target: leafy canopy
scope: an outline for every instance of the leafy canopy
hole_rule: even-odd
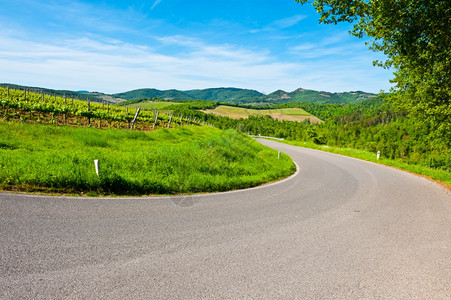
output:
[[[434,135],[445,141],[448,147],[451,139],[451,109],[450,105],[451,81],[451,1],[446,0],[315,0],[295,0],[303,4],[310,2],[320,15],[319,23],[330,24],[336,24],[340,22],[348,22],[354,24],[351,34],[358,37],[369,37],[372,41],[369,48],[374,51],[381,51],[388,57],[385,62],[377,61],[373,64],[386,68],[394,67],[394,78],[390,81],[395,84],[392,93],[388,98],[396,106],[420,117],[424,122],[429,122],[434,130]]]

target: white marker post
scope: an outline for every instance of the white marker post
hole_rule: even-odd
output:
[[[279,150],[278,154],[278,158],[280,161],[281,152]]]
[[[379,160],[380,156],[380,151],[377,151],[377,160]]]
[[[99,160],[96,159],[95,161],[94,159],[95,169],[97,176],[99,176]]]

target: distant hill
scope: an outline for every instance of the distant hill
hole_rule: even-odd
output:
[[[122,93],[114,94],[114,96],[123,98],[129,100],[133,100],[143,98],[157,98],[169,100],[193,100],[197,99],[202,100],[210,100],[224,102],[231,102],[251,98],[262,97],[266,95],[254,90],[234,88],[217,88],[201,89],[182,91],[172,89],[170,90],[162,90],[152,89],[140,89]]]
[[[350,103],[348,104],[356,103],[360,101],[378,97],[376,94],[367,93],[360,91],[350,92],[334,93],[319,91],[309,90],[300,88],[292,92],[287,92],[279,90],[268,95],[266,97],[263,101],[265,102],[278,103],[299,102],[318,103],[322,104],[329,103]]]
[[[121,93],[113,94],[114,97],[119,97],[128,100],[133,100],[145,98],[157,98],[171,100],[193,100],[194,98],[184,92],[177,90],[173,89],[169,90],[160,90],[152,88],[145,88],[143,89],[139,89]]]
[[[248,89],[230,88],[208,88],[210,89],[197,90],[193,90],[185,91],[185,93],[196,99],[217,101],[222,102],[233,101],[237,101],[245,99],[256,98],[266,96],[258,91]]]
[[[59,96],[76,97],[83,99],[89,98],[91,101],[115,103],[130,100],[153,98],[169,100],[208,100],[237,105],[243,105],[264,106],[294,102],[317,103],[321,104],[330,103],[345,103],[352,104],[361,102],[368,99],[377,98],[378,95],[359,91],[336,93],[317,91],[300,88],[290,92],[279,90],[266,95],[255,90],[236,88],[217,88],[199,89],[183,91],[174,89],[168,90],[160,90],[152,88],[139,89],[110,95],[98,92],[55,90],[43,88],[23,86],[12,84],[2,83],[0,86],[9,86],[12,88],[28,89],[36,91],[43,91],[48,94],[55,94]]]
[[[232,104],[264,106],[266,105],[277,104],[292,102],[325,103],[357,103],[360,101],[377,97],[377,95],[360,91],[350,92],[334,93],[310,90],[300,88],[294,91],[290,92],[279,90],[267,95],[254,90],[234,88],[211,88],[207,89],[203,89],[183,91],[175,90],[140,89],[112,95],[115,97],[120,97],[124,99],[131,100],[146,98],[157,98],[169,100],[192,100],[196,99],[205,100],[209,100]]]

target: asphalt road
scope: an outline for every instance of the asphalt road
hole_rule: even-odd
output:
[[[269,141],[262,142],[289,154],[300,167],[297,175],[280,183],[237,192],[183,197],[137,198],[73,198],[0,194],[0,299],[56,299],[60,298],[133,299],[199,299],[203,298],[258,299],[451,299],[451,195],[447,190],[423,178],[380,165],[313,150],[298,148]]]

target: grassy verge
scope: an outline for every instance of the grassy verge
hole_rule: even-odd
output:
[[[223,131],[208,127],[184,127],[176,129],[162,129],[149,133],[116,129],[100,130],[92,128],[74,128],[62,126],[31,124],[0,121],[0,190],[39,191],[54,193],[101,195],[134,195],[167,194],[222,191],[250,187],[285,177],[294,172],[295,168],[290,158],[284,154],[279,161],[276,152],[234,131]],[[100,176],[95,175],[94,159],[99,159]]]
[[[311,142],[291,141],[284,140],[282,142],[287,144],[330,152],[369,161],[386,165],[404,170],[427,177],[434,180],[438,181],[451,190],[451,173],[447,171],[439,169],[435,169],[424,166],[408,164],[397,160],[388,159],[381,156],[379,160],[377,160],[376,154],[371,152],[356,149],[332,147],[323,145],[318,145]]]

